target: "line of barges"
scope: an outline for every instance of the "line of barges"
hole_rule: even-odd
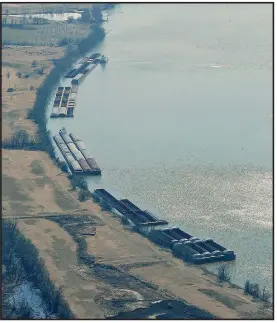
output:
[[[87,75],[99,64],[103,64],[109,61],[107,57],[99,53],[95,53],[88,58],[84,58],[77,64],[75,68],[71,69],[65,76],[65,78],[72,78],[71,82],[71,86],[63,87],[58,87],[52,108],[51,118],[66,117],[74,117],[74,110],[76,106],[76,101],[77,97],[78,87]]]
[[[95,189],[93,195],[100,204],[107,204],[111,209],[116,211],[120,216],[124,217],[135,230],[147,236],[152,241],[160,246],[171,249],[172,253],[176,256],[187,262],[198,264],[223,261],[233,261],[236,257],[234,251],[229,250],[210,239],[202,240],[187,233],[177,227],[169,228],[162,228],[169,223],[165,220],[161,220],[147,210],[142,210],[127,199],[118,200],[112,195],[104,189]]]

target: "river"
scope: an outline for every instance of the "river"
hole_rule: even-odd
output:
[[[247,278],[271,289],[272,279],[272,54],[272,6],[267,4],[124,4],[116,8],[105,26],[108,34],[104,42],[96,50],[111,58],[105,68],[97,67],[80,86],[74,119],[49,119],[48,127],[54,134],[63,126],[80,136],[103,170],[102,178],[88,178],[89,188],[104,188],[113,193],[119,198],[125,197],[169,220],[171,225],[176,225],[193,235],[203,238],[209,237],[235,251],[238,259],[230,265],[233,282],[242,286]],[[215,272],[218,264],[205,266]]]

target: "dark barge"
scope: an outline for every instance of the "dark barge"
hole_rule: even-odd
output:
[[[165,220],[160,220],[143,211],[128,200],[124,199],[125,200],[119,200],[103,189],[97,189],[94,191],[94,195],[95,195],[106,203],[112,208],[119,212],[123,216],[127,218],[132,225],[137,227],[138,230],[145,232],[154,227],[159,226],[167,225],[169,223]]]
[[[79,85],[86,75],[94,69],[101,61],[98,57],[93,57],[93,54],[91,57],[82,59],[80,62],[65,75],[65,78],[71,78],[72,80],[72,85]],[[101,53],[100,56],[101,58]]]
[[[166,225],[169,223],[164,220],[160,220],[149,212],[142,210],[130,201],[126,199],[119,200],[104,189],[97,189],[92,193],[101,203],[105,203],[112,209],[116,210],[121,216],[126,218],[128,221],[138,232],[146,234],[149,239],[160,246],[171,249],[173,254],[178,257],[187,262],[198,264],[223,261],[232,261],[236,259],[235,251],[228,250],[224,247],[210,239],[202,240],[193,236],[177,227],[161,229],[156,227]]]
[[[149,235],[149,239],[154,242],[163,247],[170,248],[174,255],[188,262],[199,264],[212,262],[227,261],[232,261],[236,259],[236,256],[234,252],[230,250],[228,250],[224,247],[210,239],[204,240],[194,237],[180,229],[175,227],[162,230],[152,230]]]
[[[73,91],[73,87],[58,87],[56,93],[52,109],[52,114],[51,112],[50,118],[67,117],[73,117],[74,115],[74,109],[76,105],[77,92],[78,88],[74,87],[74,93]]]

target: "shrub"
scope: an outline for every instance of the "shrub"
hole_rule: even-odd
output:
[[[59,163],[59,165],[62,171],[67,173],[68,171],[68,167],[66,162],[62,161]]]
[[[69,178],[71,181],[73,188],[73,189],[77,189],[75,188],[78,187],[86,191],[88,191],[88,186],[86,180],[83,176],[70,175]]]
[[[27,134],[26,130],[21,129],[21,130],[16,131],[11,138],[2,140],[2,148],[7,149],[15,149],[34,150],[39,150],[40,146],[36,141],[30,138],[28,132]]]
[[[218,277],[219,281],[223,281],[230,282],[231,280],[231,276],[229,270],[229,269],[226,264],[223,264],[219,266],[217,270],[218,270]]]
[[[70,42],[69,38],[66,37],[62,39],[58,42],[58,46],[65,46],[69,44]]]
[[[255,298],[260,298],[260,288],[259,284],[255,283],[251,284],[250,285],[250,294]]]
[[[111,211],[112,208],[111,207],[109,204],[103,201],[101,201],[101,209],[104,211]]]
[[[250,294],[251,289],[251,285],[249,280],[248,279],[245,283],[244,288],[244,294]]]
[[[40,68],[38,68],[34,70],[34,72],[40,75],[43,75],[44,73],[44,68],[42,67]]]
[[[261,292],[260,297],[261,300],[267,303],[268,303],[271,297],[271,293],[264,287]]]
[[[94,194],[93,193],[92,198],[95,203],[99,203],[99,201],[100,201],[98,196]]]
[[[250,282],[248,279],[245,283],[244,288],[244,294],[253,296],[254,298],[259,299],[265,302],[269,302],[269,301],[271,297],[271,293],[264,287],[261,291],[259,284],[255,283],[250,283]]]
[[[82,202],[88,200],[91,195],[90,192],[83,189],[82,188],[79,192],[78,197],[79,201]]]

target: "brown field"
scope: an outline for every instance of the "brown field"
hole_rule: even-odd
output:
[[[141,305],[135,302],[130,303],[124,302],[119,306],[114,305],[115,300],[133,297],[155,300],[168,297],[181,298],[221,318],[253,318],[270,316],[270,312],[262,311],[260,304],[254,302],[248,297],[244,296],[242,290],[219,285],[215,278],[195,266],[190,266],[155,245],[147,239],[123,227],[119,220],[112,214],[101,211],[99,207],[91,201],[80,203],[77,199],[77,193],[71,189],[69,180],[51,161],[47,154],[38,152],[3,150],[3,176],[2,181],[3,193],[3,213],[5,217],[18,218],[19,227],[38,249],[54,282],[58,286],[64,286],[64,295],[77,318],[102,318],[110,315],[114,315],[120,310],[132,309]],[[95,236],[86,236],[88,254],[95,256],[96,267],[92,268],[78,262],[76,251],[76,244],[64,228],[51,220],[44,218],[50,214],[57,214],[61,217],[67,214],[74,214],[80,217],[80,224],[85,215],[93,216],[94,226],[97,232]],[[99,265],[111,265],[119,270],[99,267]]]
[[[25,129],[31,135],[35,135],[37,128],[35,124],[30,120],[27,119],[28,112],[33,106],[36,96],[36,90],[53,67],[51,60],[59,58],[63,55],[63,49],[54,47],[36,47],[25,46],[19,47],[4,48],[2,51],[2,138],[9,138],[16,129]],[[30,66],[35,59],[38,63],[36,68],[45,67],[45,74],[41,76],[33,72],[35,70]],[[30,73],[30,78],[19,78],[16,74],[17,72],[26,73]],[[15,92],[8,93],[7,91],[8,86],[14,88]],[[30,85],[34,87],[34,90],[29,90]],[[8,71],[10,74],[10,79],[8,79],[7,75]]]
[[[6,150],[2,150],[2,169],[3,173],[2,180],[2,198],[5,215],[28,214],[37,214],[43,212],[59,212],[80,209],[81,205],[77,198],[77,193],[72,190],[70,182],[64,173],[56,166],[52,162],[50,158],[46,153],[37,151]],[[86,207],[87,202],[82,203],[82,209]]]
[[[140,235],[123,226],[115,215],[101,211],[98,205],[90,201],[80,203],[77,198],[77,192],[73,191],[67,176],[54,164],[46,153],[37,151],[13,150],[2,150],[2,217],[17,219],[19,228],[32,242],[37,248],[41,257],[44,261],[51,278],[57,287],[63,286],[64,296],[73,312],[77,318],[102,318],[116,314],[120,311],[132,310],[155,300],[170,298],[180,298],[209,312],[220,318],[272,318],[272,312],[243,294],[242,290],[231,287],[227,284],[219,285],[215,277],[205,272],[199,267],[187,265]],[[19,127],[26,130],[33,136],[37,130],[36,125],[25,118],[35,102],[35,91],[29,91],[29,84],[37,88],[53,66],[50,60],[63,56],[63,49],[55,47],[14,47],[3,49],[2,90],[2,137],[7,138]],[[75,236],[84,238],[87,243],[87,254],[93,256],[95,261],[93,265],[81,262]],[[4,4],[11,10],[34,10],[38,10],[38,4],[10,5]],[[31,66],[32,60],[37,60],[40,66],[45,66],[45,75],[41,76],[35,75]],[[76,231],[72,230],[73,223],[61,224],[68,214],[71,219],[76,218]],[[19,71],[26,73],[31,73],[29,78],[20,79],[15,75]],[[91,221],[83,231],[78,227],[85,223],[88,216]],[[16,92],[6,93],[8,86],[15,88]],[[92,232],[96,227],[96,235],[84,235],[84,232]],[[50,215],[57,215],[57,219],[49,218]],[[9,70],[10,80],[6,77]]]

